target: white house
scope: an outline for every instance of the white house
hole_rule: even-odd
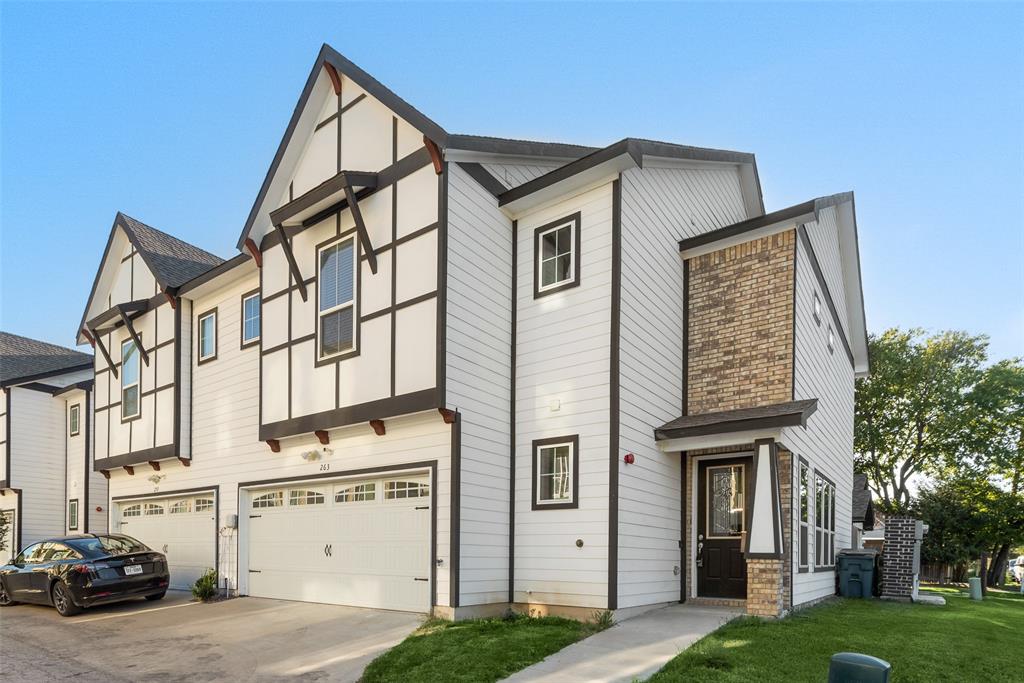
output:
[[[328,46],[322,47],[236,245],[240,254],[226,261],[118,213],[80,327],[80,342],[95,344],[96,468],[109,478],[111,526],[168,553],[174,586],[186,587],[207,567],[217,568],[222,586],[239,594],[434,613],[453,618],[500,612],[510,605],[584,616],[603,609],[626,611],[687,599],[741,600],[753,614],[775,614],[831,594],[834,551],[849,544],[854,375],[868,371],[852,194],[834,195],[765,215],[754,155],[633,139],[598,148],[450,134]]]
[[[0,331],[0,462],[0,512],[8,521],[6,538],[0,539],[0,561],[13,556],[18,549],[46,538],[75,532],[107,531],[107,486],[102,476],[94,470],[91,460],[91,413],[93,362],[88,354]]]

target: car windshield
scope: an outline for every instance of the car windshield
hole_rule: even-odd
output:
[[[112,555],[120,555],[150,550],[149,548],[135,539],[124,535],[99,535],[94,537],[67,540],[67,544],[78,550],[91,556]]]

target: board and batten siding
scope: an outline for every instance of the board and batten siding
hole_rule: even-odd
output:
[[[21,547],[61,533],[65,527],[64,519],[65,503],[64,403],[48,393],[17,387],[8,389],[11,393],[11,450],[10,457],[12,486],[22,491],[21,511]]]
[[[517,236],[517,304],[515,518],[515,602],[559,605],[603,609],[608,605],[608,569],[610,345],[612,262],[612,182],[518,218]],[[579,211],[581,215],[581,284],[534,300],[534,229]],[[532,510],[532,440],[573,435],[579,435],[579,500],[577,509]]]
[[[508,601],[511,345],[512,221],[497,208],[496,200],[457,164],[449,164],[447,297],[446,316],[446,405],[459,411],[461,424],[460,515],[460,606]]]
[[[818,410],[810,417],[806,428],[784,428],[780,439],[794,454],[793,480],[794,506],[799,506],[798,456],[804,458],[810,464],[811,510],[809,534],[811,571],[798,573],[798,545],[793,543],[793,606],[834,594],[834,570],[814,572],[813,471],[819,471],[836,484],[836,551],[850,546],[853,468],[854,372],[840,342],[831,353],[827,345],[828,310],[823,301],[821,325],[815,322],[813,314],[813,293],[822,296],[803,242],[798,240],[797,251],[795,318],[795,371],[794,400],[818,398]],[[792,539],[799,539],[799,518],[794,514]],[[815,226],[808,225],[809,232]]]
[[[680,453],[663,453],[655,445],[653,429],[677,417],[682,413],[684,268],[677,241],[746,219],[738,169],[734,166],[685,166],[666,161],[646,160],[644,169],[632,169],[622,174],[622,278],[620,316],[620,455],[633,452],[636,462],[619,466],[618,607],[623,608],[679,600],[680,581],[674,570],[683,564],[679,548],[682,498]]]

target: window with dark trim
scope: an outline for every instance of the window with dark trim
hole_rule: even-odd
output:
[[[801,458],[799,462],[798,488],[799,502],[798,565],[801,571],[808,571],[810,558],[809,540],[810,526],[810,476],[808,463]]]
[[[198,345],[197,352],[198,364],[202,364],[216,359],[217,355],[217,309],[216,308],[198,316],[198,335],[197,333]]]
[[[68,503],[68,530],[77,530],[79,525],[79,506],[78,499],[71,499]]]
[[[538,227],[534,232],[534,299],[580,285],[580,248],[581,214],[579,212]]]
[[[241,348],[246,348],[259,342],[261,331],[261,298],[259,290],[242,295],[241,304]]]
[[[78,435],[80,432],[80,404],[75,404],[70,406],[69,411],[69,436],[73,437]]]
[[[830,568],[834,566],[835,554],[835,486],[832,482],[815,472],[815,513],[814,517],[815,537],[815,568]]]
[[[578,435],[548,438],[533,441],[532,472],[533,510],[578,508],[578,468],[579,456]]]
[[[358,253],[354,236],[350,236],[321,247],[318,252],[318,290],[317,313],[318,359],[327,360],[356,350],[356,330],[358,323],[356,316]]]
[[[121,417],[122,421],[136,418],[140,416],[141,409],[140,392],[140,355],[134,340],[125,340],[121,346]]]

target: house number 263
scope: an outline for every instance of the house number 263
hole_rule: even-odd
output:
[[[330,463],[321,463],[319,469],[321,471],[326,471],[330,470]]]

